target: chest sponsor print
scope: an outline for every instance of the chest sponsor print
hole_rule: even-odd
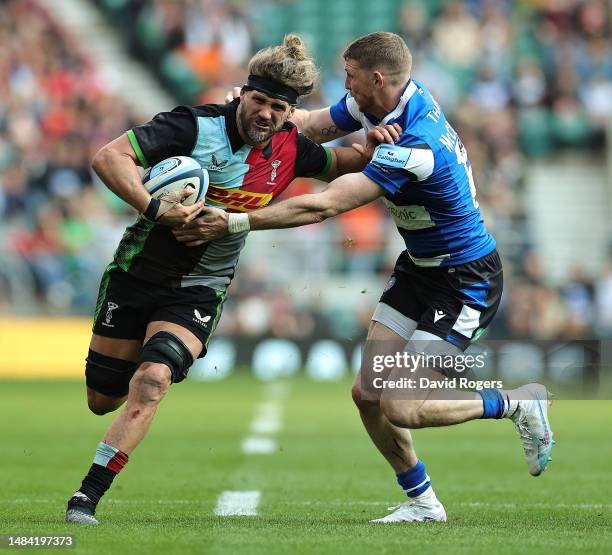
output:
[[[437,226],[432,219],[430,214],[424,206],[412,205],[398,206],[387,199],[383,199],[397,227],[408,230],[420,230]]]

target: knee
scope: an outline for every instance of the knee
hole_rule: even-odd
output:
[[[392,425],[402,428],[416,429],[425,427],[426,423],[422,409],[422,403],[403,400],[381,400],[380,406],[384,415]]]
[[[104,415],[116,409],[114,408],[102,403],[97,402],[95,399],[88,398],[88,407],[91,412],[96,415]]]
[[[359,380],[357,380],[352,387],[351,393],[353,401],[360,412],[368,412],[376,410],[376,411],[380,410],[379,403],[377,400],[367,400],[363,399],[362,393],[362,389]]]
[[[115,400],[117,401],[109,400],[105,395],[105,399],[95,393],[97,392],[89,390],[87,396],[88,409],[95,415],[104,415],[117,409],[122,403],[124,398]]]
[[[166,393],[171,383],[171,373],[169,368],[164,363],[143,362],[134,375],[129,385],[131,396],[142,405],[154,405],[159,403]]]

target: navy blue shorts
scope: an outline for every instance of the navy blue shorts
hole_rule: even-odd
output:
[[[417,266],[405,251],[399,257],[393,272],[379,301],[417,323],[416,329],[431,333],[464,350],[482,334],[493,318],[500,304],[503,287],[503,278],[502,265],[498,252],[494,249],[491,253],[479,259],[459,266],[434,268]]]

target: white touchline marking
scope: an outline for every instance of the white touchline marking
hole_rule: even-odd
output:
[[[257,509],[261,496],[261,492],[257,490],[253,491],[228,491],[221,492],[214,513],[219,516],[235,516],[233,515],[253,516],[257,515]]]
[[[247,454],[271,454],[277,450],[277,445],[275,440],[271,438],[263,436],[249,436],[243,440],[241,447],[243,452]]]
[[[608,503],[498,503],[472,502],[460,502],[455,504],[451,503],[450,506],[455,506],[473,508],[522,509],[561,509],[584,510],[612,509],[612,504]],[[390,506],[394,502],[382,500],[366,500],[331,499],[327,500],[315,500],[283,501],[283,504],[294,506],[313,506],[317,507],[332,506],[348,507],[371,506]],[[188,499],[116,499],[110,498],[105,500],[105,504],[132,505],[206,505],[208,500]],[[18,498],[16,499],[0,499],[0,504],[62,504],[64,499],[38,499]]]

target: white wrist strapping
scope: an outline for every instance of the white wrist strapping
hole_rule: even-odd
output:
[[[249,220],[248,213],[230,213],[228,217],[228,233],[232,234],[250,230],[250,225]]]

